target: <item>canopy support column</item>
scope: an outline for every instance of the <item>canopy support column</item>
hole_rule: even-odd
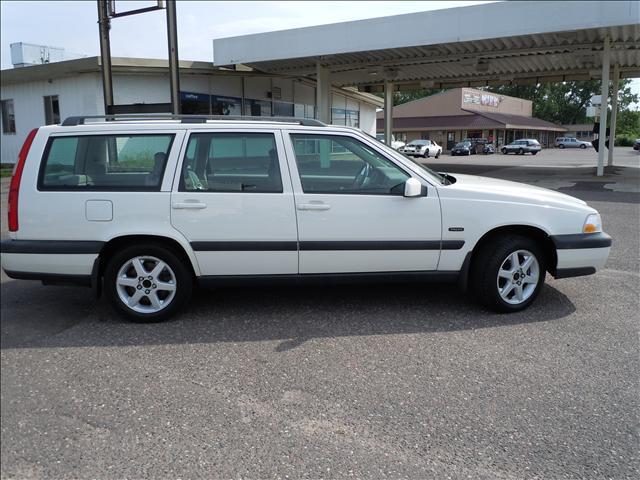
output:
[[[608,106],[609,75],[610,65],[610,41],[608,36],[605,36],[603,48],[602,71],[601,96],[601,110],[600,114],[598,160],[596,176],[603,176],[604,172],[605,143],[606,137],[607,118]]]
[[[330,108],[331,102],[331,94],[330,71],[328,68],[322,66],[318,60],[316,67],[316,79],[317,83],[316,88],[316,119],[328,124],[331,123],[331,112]]]
[[[384,87],[384,134],[385,144],[391,147],[392,145],[393,111],[394,83],[387,80],[385,80]]]
[[[610,138],[607,167],[613,166],[613,155],[616,131],[618,100],[619,80],[620,78],[619,65],[615,63],[613,71],[613,84],[611,104],[612,108],[610,122]]]

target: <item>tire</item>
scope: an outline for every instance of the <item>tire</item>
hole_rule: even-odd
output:
[[[167,320],[180,311],[190,299],[193,286],[192,272],[187,267],[187,259],[161,244],[150,243],[136,245],[120,250],[109,259],[104,273],[104,293],[114,309],[125,319],[140,323],[151,323]],[[125,303],[126,299],[134,300],[139,299],[131,306]],[[153,271],[161,267],[157,274]]]
[[[566,147],[562,144],[561,143],[558,147],[558,148],[563,149]]]
[[[533,155],[535,155],[539,152],[535,151],[532,151],[531,154]]]
[[[501,150],[503,154],[507,154],[508,153],[507,149],[503,147]]]
[[[499,312],[516,312],[527,308],[536,298],[541,290],[545,279],[546,265],[545,259],[541,249],[531,238],[516,235],[499,238],[484,245],[478,252],[472,265],[470,284],[477,299],[489,309]],[[513,260],[516,253],[520,271],[516,270]],[[523,269],[531,256],[534,260]],[[501,295],[501,289],[506,291]],[[525,276],[521,276],[524,270]]]
[[[518,155],[522,155],[524,154],[524,150],[521,148],[519,149],[518,149],[517,153]]]
[[[442,152],[442,150],[438,150],[435,157],[437,159],[439,158]]]
[[[424,154],[423,157],[424,158],[429,158],[429,150],[427,149]]]
[[[586,145],[582,144],[580,146],[581,149],[586,149]]]

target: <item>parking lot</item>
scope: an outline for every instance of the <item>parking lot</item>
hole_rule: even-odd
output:
[[[51,287],[1,276],[1,478],[419,478],[524,479],[597,478],[640,478],[640,359],[639,353],[640,267],[640,156],[627,147],[616,152],[616,167],[603,178],[594,178],[595,152],[545,150],[535,157],[499,155],[428,159],[424,162],[443,172],[482,174],[544,186],[584,199],[602,213],[605,229],[615,240],[607,266],[596,275],[555,281],[550,275],[538,301],[525,312],[508,315],[490,314],[452,287],[432,284],[323,287],[231,288],[197,292],[188,311],[173,322],[149,325],[128,324],[114,315],[104,300],[95,301],[87,288]],[[6,181],[2,182],[2,236],[6,236]]]

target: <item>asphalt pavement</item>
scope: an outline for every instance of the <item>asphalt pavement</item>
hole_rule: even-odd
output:
[[[175,321],[151,325],[129,324],[115,316],[104,300],[93,300],[88,289],[49,286],[1,277],[1,478],[6,479],[45,478],[282,478],[621,479],[640,479],[640,357],[639,353],[640,269],[640,198],[634,157],[599,180],[593,178],[589,164],[559,165],[547,151],[533,158],[483,158],[427,160],[439,171],[482,174],[548,186],[585,200],[600,211],[614,244],[607,267],[593,276],[560,280],[549,277],[538,301],[525,312],[507,315],[489,313],[450,286],[429,284],[324,287],[232,288],[196,292],[191,307]]]

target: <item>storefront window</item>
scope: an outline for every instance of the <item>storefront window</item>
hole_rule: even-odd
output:
[[[273,101],[273,112],[274,116],[279,116],[290,117],[294,116],[294,104],[292,103],[277,101]]]
[[[332,117],[331,124],[336,125],[346,125],[346,110],[342,109],[331,108]]]
[[[210,115],[210,96],[207,94],[188,92],[180,92],[181,110],[183,114],[203,114]]]
[[[250,99],[245,99],[245,110],[244,115],[249,116],[272,116],[272,105],[271,101]]]
[[[212,101],[212,114],[217,115],[234,115],[238,116],[242,114],[242,102],[241,98],[237,97],[220,96],[214,95],[211,97]]]
[[[359,128],[359,111],[353,110],[346,110],[346,125],[352,127]]]

